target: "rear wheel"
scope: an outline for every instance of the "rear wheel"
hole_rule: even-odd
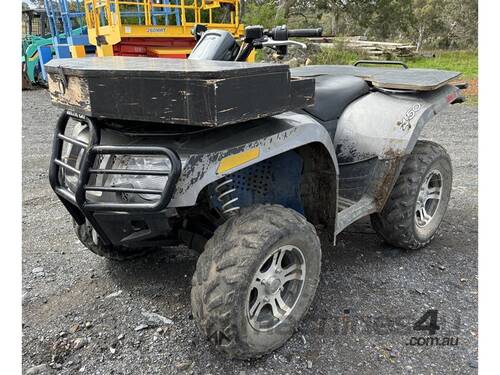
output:
[[[259,357],[283,345],[293,333],[297,324],[307,311],[313,299],[319,280],[321,256],[320,243],[314,228],[305,218],[293,210],[275,205],[261,205],[241,211],[242,213],[229,219],[217,229],[214,235],[207,243],[204,251],[199,258],[194,276],[191,297],[193,315],[200,330],[217,348],[233,357],[244,358]]]
[[[428,141],[418,141],[412,153],[406,161],[400,175],[382,212],[371,215],[372,227],[385,241],[395,246],[412,250],[424,247],[432,240],[443,218],[447,208],[451,192],[452,182],[452,168],[450,158],[445,149],[438,144]]]

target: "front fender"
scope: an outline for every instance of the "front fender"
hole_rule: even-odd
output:
[[[246,123],[224,127],[205,132],[200,136],[192,137],[181,145],[177,145],[176,150],[183,162],[182,172],[177,184],[175,192],[168,207],[183,207],[195,205],[199,194],[207,185],[222,178],[225,174],[229,174],[277,155],[313,143],[320,143],[327,150],[335,169],[335,175],[338,176],[338,165],[331,137],[324,127],[313,119],[306,115],[293,112],[286,112],[279,115]],[[223,173],[218,173],[219,164],[224,158],[253,149],[259,149],[258,156]]]

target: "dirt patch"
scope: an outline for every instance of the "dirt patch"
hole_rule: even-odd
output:
[[[454,83],[462,83],[466,82],[468,84],[468,88],[462,91],[464,94],[466,98],[466,103],[473,106],[477,105],[478,101],[478,79],[464,79],[453,82]]]
[[[467,81],[469,85],[469,87],[464,91],[466,96],[469,97],[474,97],[477,101],[478,95],[478,79],[472,79]]]

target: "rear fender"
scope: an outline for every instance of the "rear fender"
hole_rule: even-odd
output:
[[[463,99],[458,87],[447,85],[435,91],[416,93],[398,93],[378,91],[366,95],[349,105],[340,117],[334,142],[339,163],[349,163],[366,160],[375,157],[384,160],[404,157],[412,152],[424,126],[438,113],[452,103]]]

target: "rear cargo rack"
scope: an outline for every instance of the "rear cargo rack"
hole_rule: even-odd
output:
[[[405,63],[401,61],[373,60],[358,60],[352,65],[356,67],[360,65],[390,65],[401,66],[405,69],[409,69],[408,65]]]
[[[143,212],[159,212],[167,207],[175,190],[175,186],[181,172],[181,161],[175,152],[165,147],[150,146],[146,147],[134,146],[113,146],[99,145],[100,139],[100,130],[94,119],[71,112],[65,110],[59,117],[55,131],[49,174],[50,185],[56,194],[78,224],[83,224],[87,219],[105,244],[110,244],[109,240],[95,218],[94,213],[98,211]],[[155,155],[164,156],[170,161],[170,168],[162,170],[116,169],[94,167],[95,160],[98,155]],[[124,187],[89,185],[89,181],[92,175],[103,175],[101,174],[120,175],[139,175],[162,176],[168,177],[163,189],[143,189]],[[85,193],[90,191],[159,195],[159,200],[150,203],[89,202]],[[85,123],[89,126],[90,139],[88,144],[64,134],[70,117]],[[81,148],[84,152],[79,168],[70,165],[61,159],[64,143],[68,143]],[[59,177],[62,168],[78,176],[78,180],[74,193],[61,184]]]

